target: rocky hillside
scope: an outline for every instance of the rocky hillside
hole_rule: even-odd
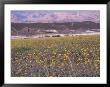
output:
[[[59,34],[57,33],[63,34],[80,33],[88,31],[99,32],[100,30],[99,31],[100,27],[100,23],[96,23],[89,21],[84,21],[82,22],[74,22],[68,23],[70,22],[66,23],[11,23],[11,32],[12,36],[15,35],[13,36],[20,35],[29,35],[42,34],[51,33],[55,33]]]

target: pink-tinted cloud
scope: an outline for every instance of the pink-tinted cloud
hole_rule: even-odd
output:
[[[75,11],[13,11],[11,14],[11,21],[14,22],[40,22],[44,23],[51,22],[70,22],[81,21],[79,22],[83,21],[87,21],[100,22],[100,11],[96,10],[90,10],[88,11],[84,10],[78,11],[79,10]]]

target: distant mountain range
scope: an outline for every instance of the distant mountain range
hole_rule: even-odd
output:
[[[11,34],[12,36],[23,35],[29,35],[44,34],[50,34],[48,33],[55,34],[74,34],[78,33],[78,34],[82,33],[93,32],[99,32],[100,30],[100,23],[96,23],[89,21],[85,21],[81,22],[75,22],[59,23],[11,23]]]

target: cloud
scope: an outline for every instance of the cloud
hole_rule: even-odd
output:
[[[69,11],[39,11],[41,10],[37,11],[33,11],[27,10],[29,11],[12,11],[11,14],[11,21],[14,22],[39,22],[46,23],[50,22],[48,23],[55,22],[70,22],[81,21],[79,22],[83,21],[87,21],[100,22],[100,11],[96,10],[86,10],[88,11],[84,10],[78,10],[80,11],[76,10],[72,11],[73,10]]]

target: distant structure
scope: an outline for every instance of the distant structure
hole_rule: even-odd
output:
[[[27,28],[26,37],[30,37],[31,36],[30,32],[30,28],[28,26]]]

